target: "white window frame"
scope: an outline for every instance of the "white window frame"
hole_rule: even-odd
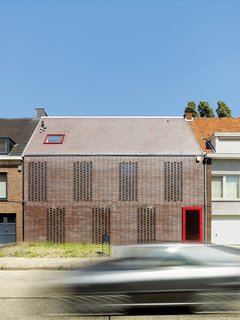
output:
[[[212,195],[212,201],[240,201],[240,173],[232,172],[227,172],[229,173],[223,172],[225,173],[214,173],[213,171],[212,175],[212,179],[214,177],[221,177],[222,179],[222,197],[218,198],[214,198]],[[226,179],[227,176],[231,176],[238,177],[238,197],[236,198],[229,198],[225,195],[227,194],[226,188],[227,190]],[[212,185],[211,183],[211,187],[212,189]],[[211,181],[212,183],[212,180]]]
[[[8,173],[0,172],[0,176],[1,175],[6,177],[5,182],[5,194],[6,196],[5,197],[1,197],[1,194],[0,197],[0,201],[6,201],[8,196],[7,183],[8,179],[7,174]]]

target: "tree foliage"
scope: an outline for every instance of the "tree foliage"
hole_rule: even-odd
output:
[[[227,105],[227,104],[222,101],[218,101],[217,104],[218,106],[216,110],[217,114],[219,118],[226,117],[230,117],[228,118],[232,117],[232,113],[230,108]]]
[[[184,111],[185,115],[187,113],[192,113],[192,116],[195,117],[199,117],[199,114],[197,110],[196,109],[196,103],[193,101],[189,101],[187,104],[187,105]]]
[[[196,109],[196,103],[193,101],[188,101],[187,105],[185,108],[184,113],[192,113],[192,116],[195,117],[215,117],[213,109],[209,104],[207,101],[200,101]],[[217,116],[220,118],[224,117],[228,117],[228,118],[232,117],[232,112],[225,102],[221,101],[217,101],[217,106],[218,106],[216,110]]]
[[[198,105],[198,111],[200,115],[200,117],[215,117],[214,114],[213,110],[210,106],[208,102],[204,101],[200,101]]]

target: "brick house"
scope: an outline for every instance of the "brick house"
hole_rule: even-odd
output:
[[[203,155],[187,123],[183,118],[139,117],[42,117],[34,134],[24,153],[25,241],[77,242],[99,243],[104,233],[110,234],[112,244],[126,244],[176,240],[189,240],[206,241],[209,233],[208,218],[205,214],[204,170]]]
[[[46,113],[40,108],[38,108],[36,118],[0,119],[0,243],[9,243],[23,241],[23,181],[22,154],[32,134],[38,123],[40,116]]]
[[[208,176],[208,193],[211,200],[211,220],[211,242],[221,244],[240,244],[240,156],[240,118],[190,118],[188,122],[202,150],[205,154],[206,161],[209,163],[210,173]]]

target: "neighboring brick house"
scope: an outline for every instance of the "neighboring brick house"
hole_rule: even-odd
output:
[[[39,119],[26,118],[8,119],[1,118],[0,121],[0,243],[9,243],[18,242],[23,240],[23,181],[22,154],[32,134],[38,123]],[[38,116],[43,115],[42,109],[38,108],[37,111]]]
[[[203,241],[207,239],[207,219],[204,215],[204,175],[203,154],[184,118],[138,117],[42,117],[40,122],[24,154],[25,236],[25,241],[74,242],[100,243],[104,233],[110,234],[112,244],[125,244],[175,240],[190,240]]]
[[[206,155],[207,162],[210,163],[211,172],[208,176],[208,193],[212,200],[211,208],[212,214],[212,234],[211,241],[215,243],[224,244],[240,244],[240,118],[193,118],[189,117],[188,122],[202,150]]]

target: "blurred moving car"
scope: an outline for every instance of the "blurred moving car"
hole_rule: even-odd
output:
[[[119,258],[106,260],[81,270],[71,271],[65,278],[55,281],[55,293],[60,302],[61,313],[84,314],[125,314],[135,309],[149,308],[176,307],[187,307],[193,312],[219,312],[232,311],[236,312],[240,310],[240,249],[210,244],[163,243],[159,244],[128,246],[121,247]]]

